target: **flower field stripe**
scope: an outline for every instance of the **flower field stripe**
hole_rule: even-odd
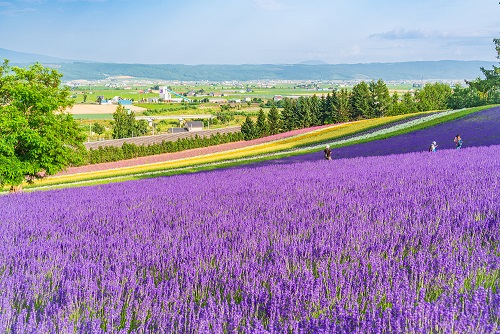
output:
[[[99,179],[125,176],[135,174],[157,173],[159,171],[183,168],[194,168],[202,166],[209,166],[215,163],[227,163],[227,161],[239,161],[254,160],[256,156],[267,154],[269,157],[274,151],[276,156],[280,155],[279,151],[284,151],[312,140],[323,140],[322,138],[340,137],[369,128],[409,117],[405,116],[396,116],[392,118],[385,118],[360,121],[336,125],[330,127],[312,131],[309,133],[279,140],[269,143],[261,144],[234,150],[163,162],[137,166],[93,172],[89,172],[72,175],[53,176],[37,182],[34,186],[30,185],[26,185],[27,189],[56,183],[75,182],[81,181],[85,179]]]
[[[56,176],[39,181],[34,185],[27,185],[26,188],[41,189],[53,186],[59,186],[99,183],[110,181],[118,181],[162,174],[182,173],[205,168],[212,168],[217,165],[224,166],[231,164],[245,163],[270,159],[316,151],[326,142],[335,147],[377,139],[381,136],[388,136],[392,133],[397,133],[402,130],[431,123],[455,115],[464,115],[482,110],[480,107],[468,110],[451,110],[443,112],[427,112],[422,114],[427,115],[416,119],[411,119],[415,115],[404,115],[366,120],[336,125],[296,136],[267,143],[234,150],[151,164],[70,175]],[[352,137],[348,139],[334,140],[340,138],[390,123],[387,128],[381,130]],[[401,123],[390,127],[391,122],[401,121]],[[321,141],[321,145],[309,144]],[[403,121],[410,118],[408,122]]]

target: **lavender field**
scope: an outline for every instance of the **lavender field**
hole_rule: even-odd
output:
[[[251,333],[346,332],[447,332],[498,332],[500,327],[500,150],[496,146],[375,157],[260,165],[97,186],[0,196],[0,331],[9,333],[130,332],[240,332]]]

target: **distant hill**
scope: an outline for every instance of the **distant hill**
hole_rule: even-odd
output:
[[[456,80],[471,80],[481,76],[480,67],[491,68],[497,62],[475,61],[459,61],[451,60],[384,63],[342,64],[328,64],[317,60],[307,61],[299,64],[219,65],[192,65],[170,64],[157,65],[145,64],[127,64],[86,62],[18,52],[0,49],[0,59],[9,59],[13,65],[24,66],[37,61],[49,66],[56,68],[64,75],[63,81],[78,80],[95,80],[104,79],[111,76],[131,76],[139,78],[166,80],[193,81],[218,81],[235,80],[239,81],[262,80],[363,80],[367,81],[381,79],[385,81],[404,80],[437,80],[441,79]]]
[[[369,81],[381,79],[385,81],[402,80],[433,80],[446,79],[455,80],[474,79],[481,75],[480,67],[491,68],[494,62],[474,61],[424,61],[420,62],[382,63],[354,64],[331,64],[309,65],[300,64],[288,65],[265,64],[259,65],[161,65],[125,64],[99,63],[61,63],[58,69],[64,76],[64,80],[86,79],[91,80],[103,79],[112,76],[129,76],[165,80],[196,81],[208,80],[217,81],[235,80],[239,81],[262,80],[361,80]]]
[[[71,60],[54,57],[36,54],[19,52],[0,48],[0,59],[3,63],[3,59],[7,59],[11,61],[11,63],[22,64],[26,64],[38,62],[43,63],[70,63],[75,62],[75,60]]]

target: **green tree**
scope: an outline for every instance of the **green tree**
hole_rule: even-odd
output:
[[[288,98],[284,98],[283,108],[281,112],[282,118],[282,128],[284,132],[289,131],[294,129],[294,105],[293,100],[292,100]]]
[[[370,96],[370,92],[368,84],[363,81],[354,86],[351,95],[350,102],[351,114],[350,116],[351,120],[355,120],[363,118],[369,118],[372,114],[370,103],[371,98]]]
[[[105,127],[101,124],[97,122],[94,122],[92,125],[92,131],[98,135],[98,136],[102,135],[105,131]]]
[[[371,103],[371,109],[369,114],[370,118],[386,116],[390,109],[391,99],[389,91],[386,85],[383,80],[379,79],[377,82],[371,81],[369,85],[369,89],[371,94],[370,105]]]
[[[267,136],[269,132],[268,127],[268,125],[266,121],[266,116],[262,108],[260,108],[257,120],[255,124],[255,133],[256,137],[262,137]]]
[[[318,98],[315,93],[309,100],[310,123],[310,126],[314,126],[321,125],[323,124],[321,118],[322,118],[321,107],[321,102],[319,98]]]
[[[456,85],[453,91],[453,93],[449,98],[447,102],[447,107],[451,109],[457,109],[473,107],[482,105],[486,102],[480,98],[479,93],[472,87],[466,87],[464,88],[460,85]]]
[[[480,99],[486,102],[489,98],[490,94],[496,90],[495,81],[495,80],[491,79],[494,77],[490,75],[490,79],[484,79],[478,78],[472,81],[466,81],[466,82],[470,87],[472,89],[477,92]]]
[[[126,110],[123,105],[118,105],[115,112],[113,113],[113,117],[114,121],[112,122],[113,132],[113,139],[117,139],[131,137],[138,134],[133,130],[136,130],[135,123],[136,123],[135,118],[135,113],[131,110]]]
[[[402,113],[400,109],[399,95],[398,94],[395,90],[391,96],[391,102],[389,110],[387,114],[388,116],[392,116],[402,114]]]
[[[255,125],[253,121],[250,117],[251,116],[246,116],[246,118],[244,122],[241,127],[241,133],[242,133],[245,140],[250,140],[255,138]]]
[[[269,132],[272,135],[280,133],[281,129],[281,117],[279,112],[275,104],[272,104],[270,109],[267,115],[267,120]]]
[[[450,86],[446,84],[437,82],[432,84],[426,84],[423,89],[417,92],[416,99],[420,102],[418,103],[420,111],[437,110],[441,110],[446,109],[447,105],[447,101],[452,94],[452,90]]]
[[[149,131],[149,126],[147,121],[143,119],[142,120],[134,121],[134,128],[133,135],[136,136],[141,136],[147,134]]]
[[[293,109],[294,111],[293,115],[294,121],[294,129],[298,129],[305,128],[309,127],[311,123],[311,115],[310,111],[309,98],[303,97],[302,96],[297,99]]]
[[[342,88],[338,93],[336,96],[337,96],[337,104],[333,106],[335,107],[337,111],[338,117],[338,122],[346,122],[350,120],[351,111],[350,110],[350,106],[351,94],[346,88]]]
[[[61,79],[62,75],[55,70],[46,68],[37,63],[25,68],[11,67],[6,59],[0,69],[0,185],[10,185],[12,191],[21,188],[23,181],[31,182],[39,178],[59,172],[68,166],[81,160],[82,154],[85,150],[83,143],[86,137],[67,110],[72,104],[68,87],[61,88]]]
[[[339,113],[339,92],[335,90],[333,90],[331,95],[329,94],[327,95],[325,103],[326,108],[325,113],[325,120],[323,124],[330,123],[334,123],[332,124],[339,123],[341,118],[341,117]]]

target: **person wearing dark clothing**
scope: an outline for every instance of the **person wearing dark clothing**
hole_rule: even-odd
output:
[[[436,152],[436,149],[438,145],[437,144],[435,141],[433,141],[430,146],[429,148],[429,152]]]
[[[326,148],[324,150],[324,155],[325,159],[330,160],[332,160],[331,155],[331,150],[329,145],[326,145]]]
[[[463,140],[462,140],[460,135],[459,134],[454,138],[455,146],[456,144],[456,149],[461,149],[463,144]]]

